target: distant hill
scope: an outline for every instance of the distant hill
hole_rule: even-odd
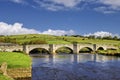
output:
[[[80,36],[56,36],[52,35],[38,34],[25,34],[23,35],[17,35],[5,36],[1,35],[3,36],[0,36],[0,43],[13,43],[22,45],[23,44],[66,44],[75,43],[79,43],[83,44],[81,43],[97,44],[113,44],[117,46],[118,46],[120,45],[120,41],[118,40],[113,40],[99,39],[91,38]]]

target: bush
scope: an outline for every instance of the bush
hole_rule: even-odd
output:
[[[0,38],[0,42],[4,42],[6,41],[2,38]]]

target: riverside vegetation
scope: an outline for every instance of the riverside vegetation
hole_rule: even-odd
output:
[[[57,36],[49,35],[33,34],[26,34],[24,35],[19,35],[3,36],[1,34],[0,39],[0,43],[12,43],[21,45],[26,44],[69,44],[74,43],[85,44],[83,43],[92,44],[107,44],[116,46],[120,47],[120,39],[116,37],[110,37],[110,36],[102,38],[100,37],[95,38],[94,36],[84,37],[79,35],[65,36]],[[19,52],[0,52],[0,64],[2,64],[2,62],[7,62],[8,66],[8,72],[13,71],[17,71],[18,73],[18,70],[28,70],[30,73],[31,60],[29,56]],[[120,56],[120,49],[116,50],[112,50],[112,49],[110,50],[98,50],[97,53],[105,55],[109,55]],[[64,52],[69,53],[73,53],[69,50],[64,48],[60,48],[62,49],[56,51],[57,53]],[[11,80],[11,78],[8,78],[4,76],[1,73],[0,76],[0,80]],[[90,52],[92,51],[88,51],[90,50],[85,48],[80,52]],[[17,77],[13,78],[17,80],[22,80],[21,78]],[[12,72],[14,73],[9,75],[12,75],[17,72]],[[42,51],[38,49],[40,53]],[[26,76],[29,78],[30,78],[30,76]],[[24,73],[23,75],[25,75]]]

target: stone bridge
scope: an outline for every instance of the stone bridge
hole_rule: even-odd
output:
[[[47,50],[49,53],[54,54],[57,52],[55,51],[62,47],[65,47],[71,50],[72,51],[74,52],[72,53],[79,53],[80,50],[84,48],[87,48],[93,51],[96,51],[101,48],[104,50],[111,49],[118,49],[118,47],[111,45],[107,45],[103,44],[105,45],[99,44],[43,44],[29,45],[1,45],[0,43],[0,51],[6,51],[10,52],[17,51],[22,51],[28,54],[29,54],[31,50],[33,50],[37,48],[41,48]]]
[[[0,43],[0,51],[5,52],[7,51],[8,52],[21,51],[23,51],[23,47],[24,46],[15,44],[7,43]]]

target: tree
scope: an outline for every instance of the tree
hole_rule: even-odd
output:
[[[113,40],[118,40],[118,38],[119,37],[115,36],[114,35]]]
[[[107,36],[103,37],[103,39],[112,40],[113,39],[112,36]]]
[[[95,36],[93,35],[91,35],[87,38],[90,39],[95,39]]]

